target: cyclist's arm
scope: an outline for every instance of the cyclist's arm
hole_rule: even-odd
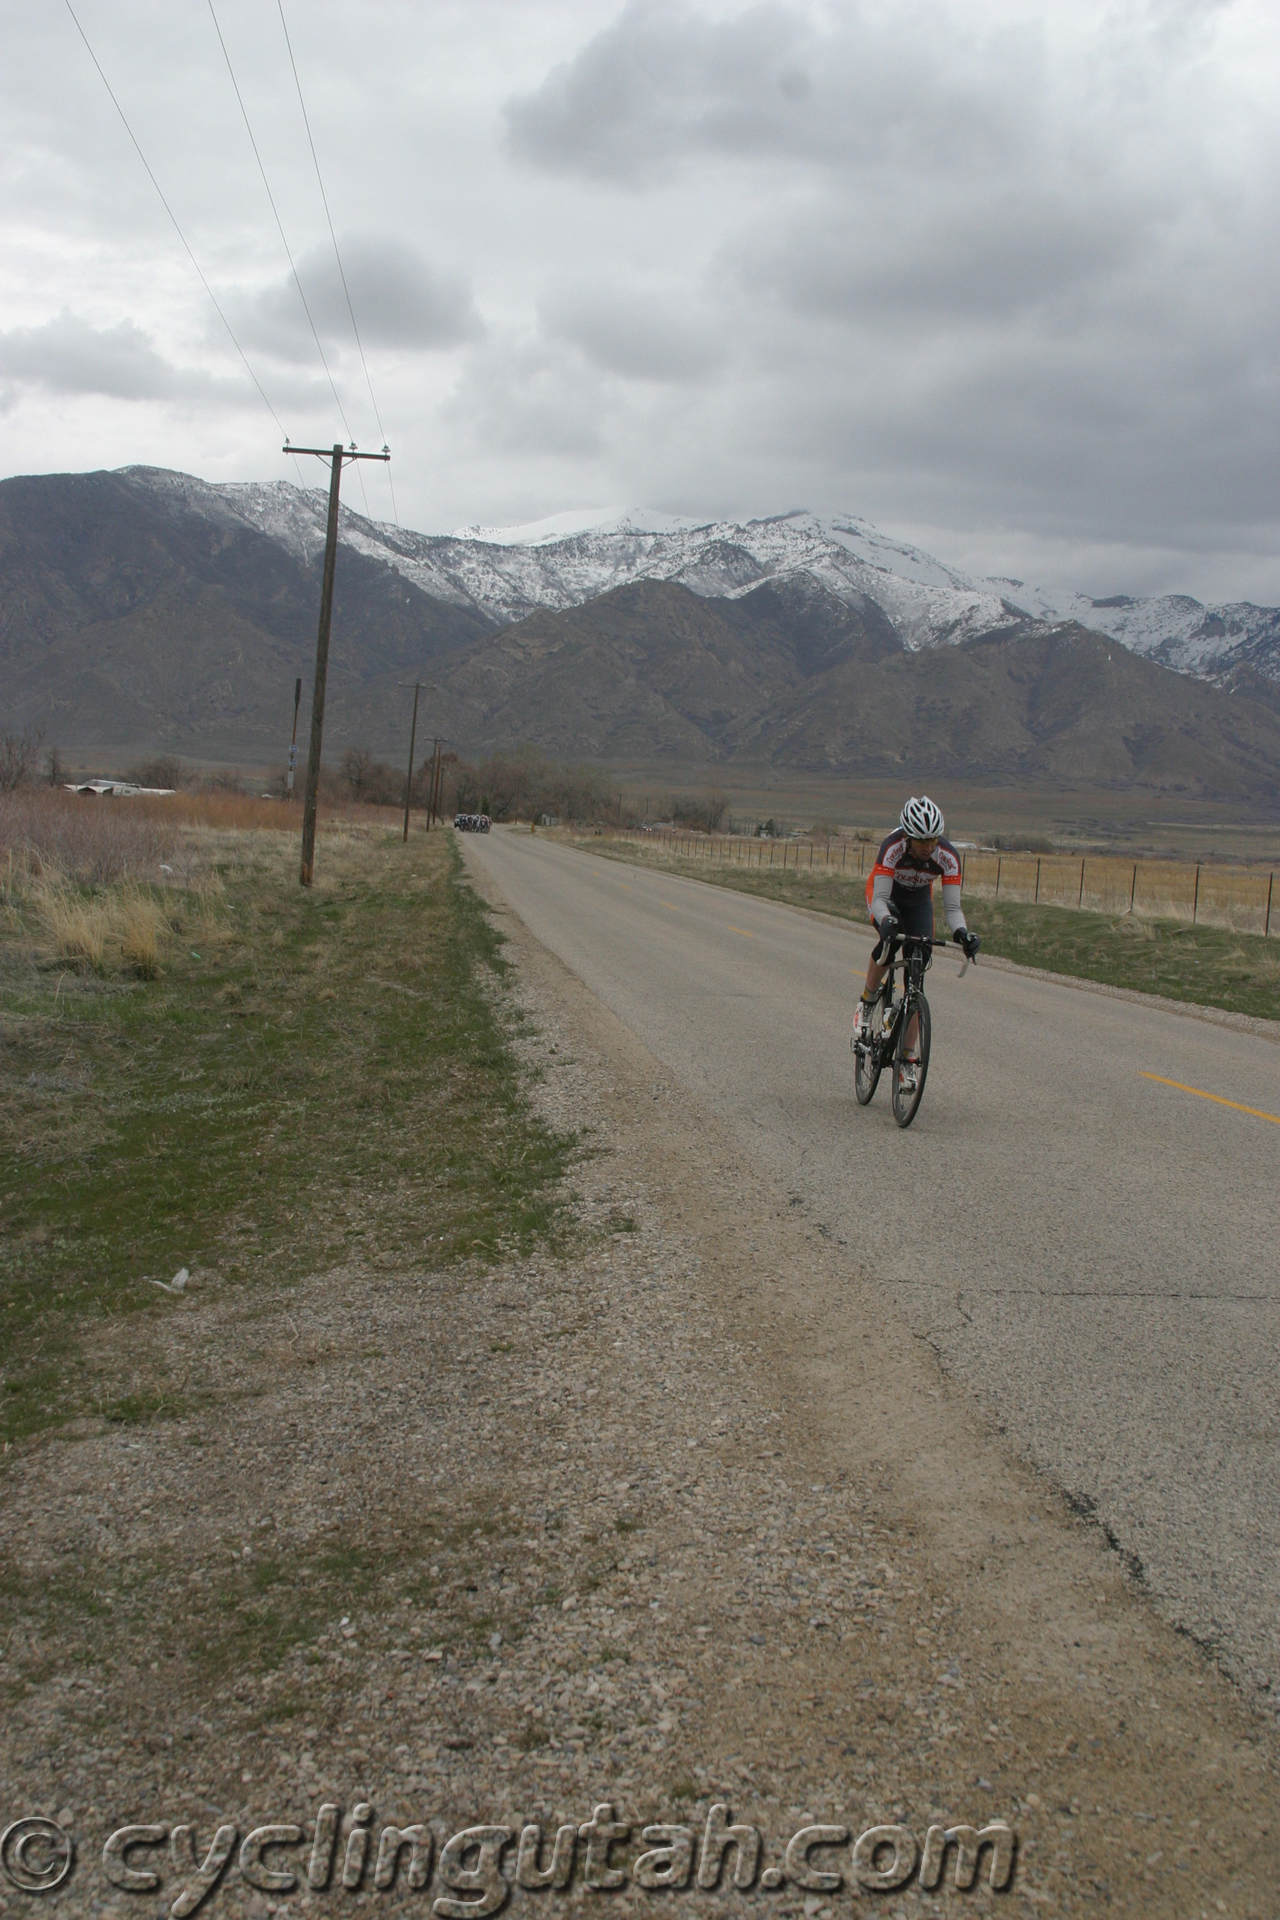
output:
[[[877,926],[882,928],[885,915],[891,911],[891,895],[894,882],[894,875],[892,871],[878,866],[873,871],[873,881],[869,906],[870,913]]]
[[[952,844],[945,839],[939,841],[934,860],[941,873],[941,891],[943,908],[949,933],[954,937],[968,931],[961,901],[963,867],[959,854]]]
[[[941,891],[944,912],[949,932],[953,935],[967,931],[967,925],[961,902],[961,885],[958,875],[954,882],[944,878]]]

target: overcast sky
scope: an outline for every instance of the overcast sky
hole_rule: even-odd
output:
[[[1102,594],[1159,590],[1280,603],[1279,10],[1274,0],[1017,1],[787,0],[761,5],[563,0],[285,0],[286,15],[405,522],[432,531],[537,518],[570,507],[638,504],[702,516],[850,510],[963,566]],[[152,463],[222,479],[294,477],[276,428],[190,264],[61,0],[4,0],[0,280],[0,426],[5,474]],[[350,431],[343,426],[292,278],[206,0],[72,0],[86,34],[273,409],[295,442],[381,439],[353,340],[275,0],[215,0],[219,22]],[[385,475],[365,470],[371,512],[391,517]]]

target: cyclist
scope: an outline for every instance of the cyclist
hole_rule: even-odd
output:
[[[941,811],[928,796],[912,797],[903,806],[899,826],[881,845],[866,887],[867,908],[879,935],[870,960],[856,1018],[854,1044],[870,1035],[872,1014],[887,967],[881,958],[894,934],[932,938],[934,929],[932,887],[934,879],[941,879],[944,912],[949,930],[971,960],[978,952],[981,939],[967,928],[960,900],[962,877],[961,860],[952,844],[943,837],[945,824]],[[918,1064],[918,1021],[913,1018],[905,1037],[906,1092],[913,1091],[914,1069]]]

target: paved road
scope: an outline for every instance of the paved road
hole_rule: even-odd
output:
[[[1280,1488],[1277,1227],[1280,1126],[1142,1077],[1150,1073],[1280,1116],[1280,1046],[1184,1016],[980,966],[958,979],[958,955],[938,959],[928,979],[935,1038],[925,1102],[908,1133],[893,1125],[885,1077],[870,1109],[856,1107],[847,1034],[869,946],[862,932],[718,888],[649,873],[512,831],[469,845],[529,929],[645,1042],[670,1076],[732,1125],[761,1163],[780,1173],[822,1226],[883,1277],[885,1310],[903,1312],[936,1346],[947,1368],[983,1395],[1011,1438],[1109,1526],[1122,1550],[1137,1556],[1164,1612],[1219,1647],[1241,1679],[1280,1691]]]

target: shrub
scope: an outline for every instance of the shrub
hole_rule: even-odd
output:
[[[989,844],[992,849],[1001,852],[1020,852],[1041,855],[1051,854],[1057,850],[1051,840],[1039,836],[1012,834],[994,835]]]
[[[160,862],[169,858],[178,836],[178,822],[153,810],[174,803],[90,798],[44,787],[0,793],[0,857],[7,874],[37,877],[48,866],[75,883],[105,884],[128,875],[158,877]]]

